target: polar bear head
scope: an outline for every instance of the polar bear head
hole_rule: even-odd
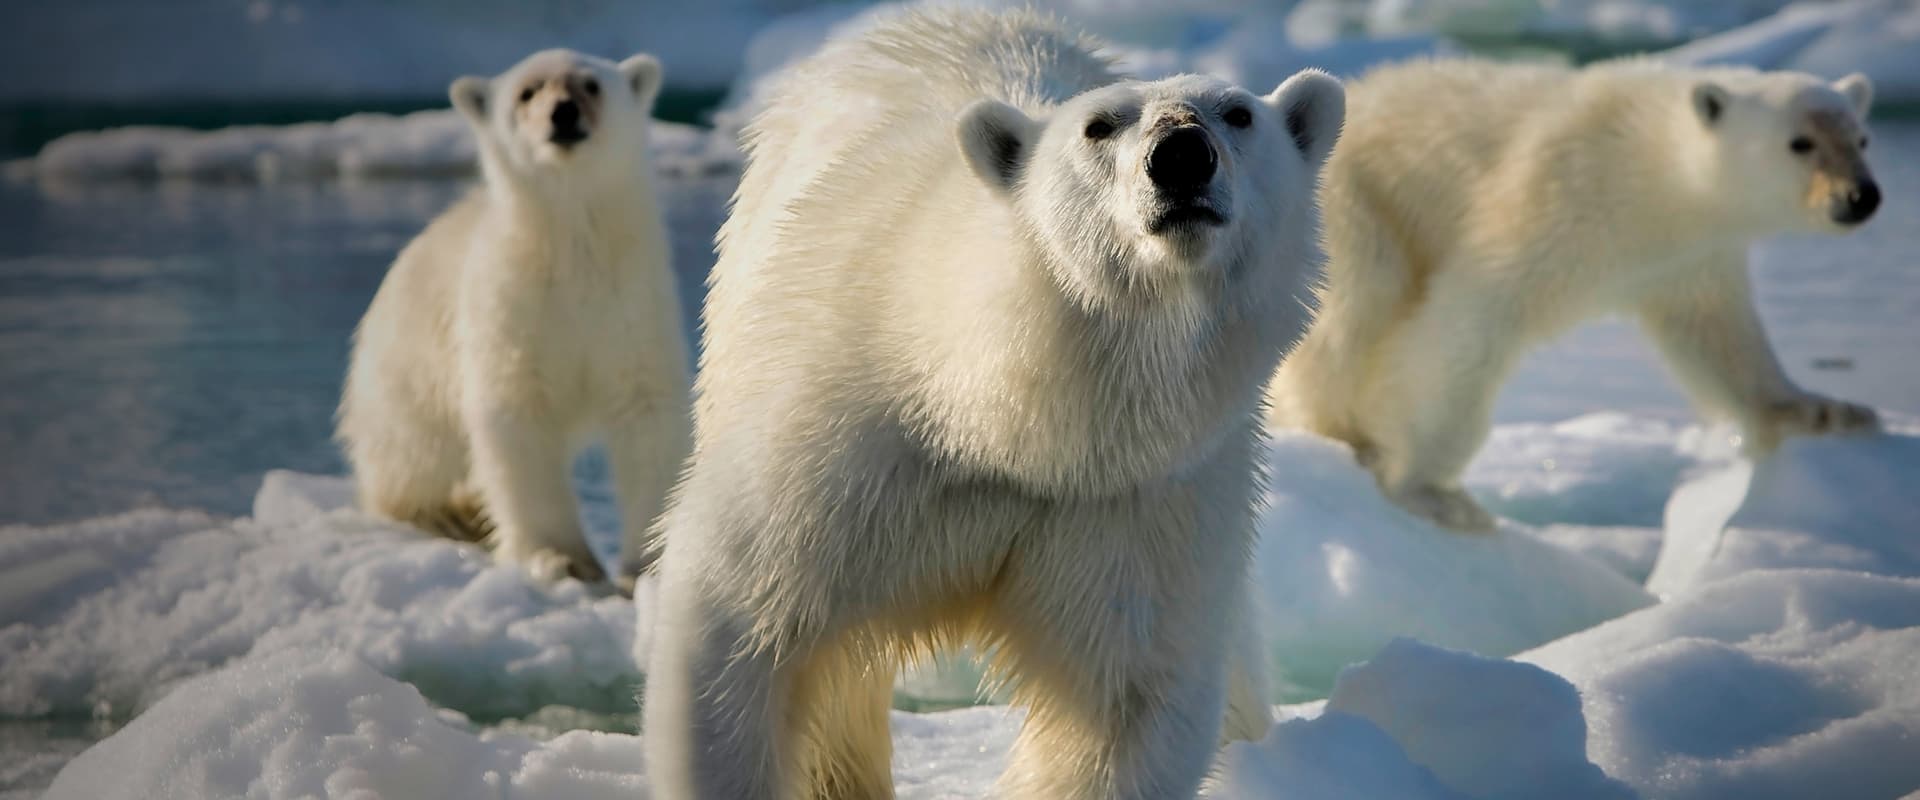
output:
[[[1081,93],[1036,119],[1006,103],[983,99],[962,112],[958,126],[959,147],[972,170],[1012,210],[1029,242],[1046,250],[1062,284],[1090,301],[1112,300],[1198,271],[1230,276],[1242,265],[1300,249],[1298,243],[1278,238],[1293,235],[1311,242],[1317,173],[1334,146],[1344,118],[1345,96],[1341,83],[1324,73],[1312,70],[1296,74],[1264,98],[1216,79],[1190,75],[1149,82],[1120,82]]]
[[[1692,110],[1715,145],[1712,149],[1717,196],[1737,205],[1744,218],[1771,230],[1848,229],[1867,221],[1878,207],[1881,195],[1864,155],[1870,139],[1863,125],[1872,101],[1872,85],[1865,76],[1856,73],[1829,84],[1811,75],[1783,72],[1735,72],[1704,78],[1692,86]]]
[[[448,89],[455,108],[468,120],[479,142],[482,159],[489,171],[505,170],[509,175],[526,175],[546,171],[591,170],[604,173],[619,160],[642,158],[647,126],[663,75],[659,62],[650,55],[635,55],[617,64],[564,49],[552,49],[533,54],[495,78],[461,77]]]

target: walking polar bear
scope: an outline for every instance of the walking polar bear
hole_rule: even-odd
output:
[[[619,63],[556,49],[535,54],[496,79],[462,78],[449,89],[454,105],[468,120],[478,141],[485,185],[448,210],[400,253],[358,329],[339,415],[338,436],[353,468],[364,509],[451,536],[473,539],[491,526],[490,542],[498,558],[523,564],[542,577],[599,580],[605,575],[583,536],[569,477],[573,456],[589,436],[602,436],[610,456],[625,534],[620,572],[630,578],[646,566],[646,537],[690,444],[687,353],[664,227],[654,194],[645,144],[662,72],[654,58],[640,54]]]
[[[1352,85],[1351,125],[1329,162],[1321,190],[1328,264],[1315,324],[1278,373],[1270,391],[1274,425],[1303,428],[1350,443],[1388,495],[1409,511],[1454,529],[1490,530],[1493,518],[1459,487],[1458,476],[1488,432],[1494,395],[1515,362],[1529,347],[1597,314],[1618,311],[1636,314],[1696,404],[1742,423],[1750,453],[1765,453],[1786,434],[1872,427],[1873,411],[1801,390],[1782,370],[1761,328],[1745,269],[1746,249],[1758,237],[1781,232],[1850,229],[1870,217],[1880,198],[1862,153],[1871,85],[1858,74],[1829,85],[1804,74],[1728,69],[1694,70],[1629,60],[1578,70],[1447,60],[1383,68]]]
[[[996,669],[1029,713],[997,791],[1008,798],[1179,798],[1194,794],[1223,728],[1230,646],[1243,636],[1263,382],[1304,325],[1304,301],[1318,264],[1313,184],[1344,117],[1341,85],[1320,72],[1299,73],[1265,98],[1202,76],[1122,81],[1089,40],[1031,13],[913,11],[828,48],[791,71],[747,134],[750,157],[712,276],[690,466],[662,521],[666,551],[644,708],[650,779],[660,798],[892,797],[887,706],[899,661],[965,640],[993,645]],[[1264,698],[1244,680],[1236,690],[1261,710],[1251,736],[1265,731]]]

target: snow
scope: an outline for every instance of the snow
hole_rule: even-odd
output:
[[[1590,755],[1610,774],[1657,798],[1896,797],[1920,789],[1920,764],[1910,756],[1920,735],[1920,687],[1911,678],[1920,672],[1920,580],[1834,570],[1772,568],[1708,583],[1658,605],[1540,648],[1521,658],[1559,673],[1580,688],[1594,739]],[[1917,533],[1913,521],[1888,535],[1911,538]]]
[[[0,650],[8,654],[0,683],[0,717],[126,717],[149,706],[182,680],[223,665],[306,649],[350,653],[383,672],[415,683],[436,702],[482,717],[521,716],[552,704],[605,712],[631,711],[638,674],[631,659],[636,605],[616,597],[597,596],[576,582],[543,588],[514,568],[493,564],[482,552],[413,534],[346,510],[312,513],[339,500],[339,487],[304,479],[322,490],[316,497],[299,494],[298,480],[270,474],[253,519],[223,520],[192,512],[142,511],[57,526],[0,529]]]
[[[666,64],[669,86],[723,88],[737,69],[738,52],[755,30],[791,3],[741,0],[695,3],[639,3],[593,0],[538,5],[501,0],[453,3],[427,1],[348,0],[320,3],[291,0],[181,0],[160,4],[131,0],[78,0],[60,3],[0,5],[0,100],[118,101],[164,99],[404,96],[441,97],[451,79],[462,74],[496,74],[536,49],[563,46],[617,59],[641,50],[658,54]]]
[[[1177,13],[1150,5],[1055,2],[1054,10],[1110,40],[1122,66],[1145,77],[1204,71],[1263,91],[1301,68],[1317,67],[1351,77],[1378,63],[1461,52],[1450,37],[1612,42],[1616,50],[1629,44],[1667,44],[1725,30],[1663,54],[1677,63],[1746,63],[1770,69],[1798,69],[1834,77],[1860,69],[1874,78],[1881,103],[1920,103],[1920,0],[1860,0],[1787,6],[1771,0],[1734,4],[1591,0],[1545,4],[1487,0],[1459,3],[1378,0],[1370,4],[1322,0],[1279,11],[1256,4],[1223,3]],[[68,134],[8,174],[46,179],[120,179],[271,180],[460,175],[473,171],[473,145],[463,123],[449,110],[402,115],[358,114],[338,120],[278,127],[243,126],[211,131],[140,127]],[[641,36],[666,58],[670,77],[731,84],[712,130],[661,123],[654,147],[658,168],[683,175],[722,172],[739,167],[734,137],[764,96],[765,79],[833,37],[854,34],[897,6],[836,4],[779,15],[745,6],[675,11],[686,18],[647,21],[646,32],[677,22],[694,26],[686,37]],[[205,87],[211,94],[272,95],[341,91],[441,93],[450,77],[464,72],[494,73],[535,46],[518,46],[520,36],[463,22],[430,38],[440,46],[470,40],[485,44],[445,53],[410,48],[405,66],[356,61],[348,74],[314,74],[292,62],[219,72],[236,83]],[[336,26],[355,32],[355,52],[372,52],[357,37],[377,18],[382,35],[398,39],[424,25],[453,23],[426,9],[358,3],[312,8],[262,3],[269,17],[244,24],[247,37],[299,36],[307,44],[252,53],[273,59],[327,50],[310,37]],[[133,53],[78,71],[65,59],[49,85],[11,86],[0,76],[0,96],[47,91],[73,98],[183,80],[176,52],[168,51],[166,67],[104,77],[105,86],[82,85],[75,76],[136,61]],[[540,22],[582,31],[635,12],[594,5],[577,19]],[[191,2],[185,15],[230,27],[229,10]],[[61,5],[29,24],[100,24],[66,19],[71,10],[110,2]],[[741,50],[689,45],[695,31],[745,43]],[[208,48],[194,59],[233,58],[226,48]],[[43,57],[42,47],[26,47],[15,55],[28,61]],[[695,65],[690,76],[677,72],[681,58]],[[134,53],[161,47],[148,39]],[[276,14],[312,14],[290,22]],[[496,9],[506,20],[521,12]],[[42,75],[16,69],[4,75]],[[120,9],[137,17],[148,11]]]
[[[1224,750],[1211,798],[1797,797],[1889,797],[1920,789],[1920,766],[1905,756],[1920,727],[1920,561],[1920,510],[1902,484],[1920,469],[1920,441],[1903,422],[1889,435],[1794,441],[1757,467],[1733,457],[1717,431],[1604,413],[1550,425],[1502,425],[1468,477],[1477,494],[1521,499],[1540,518],[1592,516],[1610,493],[1632,507],[1656,493],[1648,484],[1683,480],[1664,513],[1670,526],[1655,577],[1661,603],[1605,563],[1555,545],[1555,526],[1593,542],[1644,528],[1566,523],[1542,529],[1508,519],[1493,536],[1436,531],[1385,504],[1342,446],[1295,433],[1274,440],[1275,475],[1259,555],[1270,640],[1294,700],[1327,699],[1285,707],[1268,738]],[[352,512],[344,480],[277,472],[265,477],[251,518],[223,520],[192,512],[151,511],[0,533],[0,653],[0,714],[12,718],[134,717],[126,727],[66,766],[48,797],[226,796],[269,785],[277,796],[364,791],[363,797],[644,796],[639,738],[632,734],[636,621],[651,605],[649,581],[633,603],[570,583],[544,588],[468,547],[408,533]],[[902,797],[973,797],[988,790],[1016,733],[1020,712],[991,706],[930,713],[895,712],[895,769]],[[915,708],[915,679],[927,705],[972,700],[965,667],[903,679],[902,704]],[[1545,459],[1559,467],[1528,476],[1522,465]]]
[[[414,687],[391,680],[348,654],[323,656],[291,650],[200,677],[181,686],[160,705],[69,764],[44,797],[98,800],[149,798],[275,797],[408,798],[469,798],[521,796],[629,799],[644,793],[643,763],[637,739],[588,731],[570,732],[542,745],[512,733],[476,735],[459,715],[434,709]]]
[[[1779,456],[1755,466],[1743,463],[1679,487],[1668,512],[1666,545],[1648,583],[1650,591],[1667,594],[1746,573],[1776,568],[1819,568],[1866,571],[1889,576],[1920,577],[1920,536],[1900,535],[1920,529],[1920,496],[1912,491],[1916,465],[1920,465],[1920,439],[1898,436],[1788,440]]]
[[[208,131],[153,127],[131,127],[69,134],[47,144],[24,172],[42,180],[165,179],[262,181],[466,176],[476,171],[476,149],[468,124],[454,111],[443,108],[404,115],[356,114],[336,121],[280,126],[238,126]],[[698,127],[655,120],[648,147],[656,169],[668,174],[697,175],[732,170],[741,159],[737,149]]]
[[[1327,712],[1352,714],[1372,722],[1406,749],[1409,759],[1428,768],[1448,786],[1479,798],[1632,798],[1633,792],[1606,775],[1587,759],[1587,727],[1582,717],[1579,694],[1565,679],[1531,665],[1450,652],[1400,638],[1371,659],[1344,671],[1326,704]]]
[[[1794,4],[1759,22],[1694,42],[1663,54],[1666,59],[1682,63],[1705,64],[1736,63],[1777,70],[1799,70],[1835,79],[1851,72],[1863,72],[1874,80],[1876,104],[1912,105],[1920,102],[1920,3],[1913,0],[1852,0],[1848,2]]]
[[[265,786],[273,797],[313,796],[418,799],[537,796],[578,798],[646,797],[641,737],[630,734],[570,731],[542,743],[502,730],[477,731],[462,714],[434,708],[412,687],[389,678],[350,655],[290,651],[240,664],[187,682],[127,727],[70,763],[45,795],[46,800],[241,796]],[[1237,744],[1225,750],[1209,798],[1410,798],[1519,797],[1613,798],[1633,796],[1585,760],[1579,702],[1567,683],[1536,667],[1484,659],[1401,641],[1346,674],[1324,713],[1282,722],[1262,742]],[[894,767],[899,798],[958,798],[984,795],[1003,766],[1022,715],[1017,710],[984,707],[921,715],[894,712]],[[1385,710],[1380,706],[1408,694],[1428,701],[1443,693],[1452,700]],[[1483,792],[1469,796],[1441,782],[1435,774],[1453,776]],[[1447,737],[1465,726],[1498,731],[1483,737]],[[1522,770],[1493,769],[1516,756],[1528,760]]]
[[[1370,656],[1396,637],[1411,636],[1431,644],[1494,656],[1510,655],[1655,602],[1635,583],[1601,563],[1541,540],[1524,525],[1509,523],[1490,535],[1460,535],[1410,516],[1381,498],[1370,474],[1354,463],[1345,447],[1317,437],[1298,433],[1277,435],[1269,455],[1273,476],[1267,511],[1262,514],[1256,562],[1276,680],[1287,700],[1325,696],[1340,668]]]

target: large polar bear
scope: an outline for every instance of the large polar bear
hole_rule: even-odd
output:
[[[605,576],[583,535],[569,478],[573,458],[587,436],[603,437],[613,468],[624,529],[621,573],[629,577],[645,566],[645,539],[690,444],[688,359],[666,237],[645,150],[651,111],[663,75],[656,59],[640,54],[618,64],[559,49],[534,54],[496,79],[462,78],[450,87],[454,105],[469,121],[478,141],[485,185],[437,219],[398,256],[359,327],[339,415],[338,435],[356,475],[361,505],[374,512],[454,536],[474,536],[489,525],[495,554],[548,578]]]
[[[1735,69],[1692,70],[1632,59],[1577,70],[1464,61],[1415,63],[1379,69],[1353,84],[1351,122],[1327,169],[1321,192],[1328,264],[1315,324],[1275,377],[1271,392],[1274,424],[1304,428],[1351,443],[1388,495],[1412,512],[1458,530],[1489,530],[1493,519],[1458,485],[1458,476],[1488,432],[1493,396],[1514,363],[1529,347],[1599,313],[1636,314],[1697,404],[1743,423],[1750,453],[1765,453],[1785,434],[1871,427],[1871,410],[1803,391],[1783,372],[1766,339],[1750,296],[1745,253],[1754,239],[1777,232],[1851,229],[1872,215],[1880,196],[1862,156],[1871,85],[1857,74],[1829,85],[1808,75]]]
[[[1303,301],[1318,267],[1312,183],[1344,117],[1341,85],[1320,73],[1298,74],[1265,98],[1197,75],[1148,83],[1119,80],[1091,41],[1031,14],[946,10],[899,15],[794,67],[747,135],[751,157],[712,273],[691,465],[662,521],[666,546],[645,702],[648,764],[657,798],[892,797],[887,707],[900,660],[961,641],[986,642],[1029,713],[999,791],[1012,798],[1175,798],[1193,795],[1222,729],[1230,642],[1243,634],[1263,380],[1304,325]]]

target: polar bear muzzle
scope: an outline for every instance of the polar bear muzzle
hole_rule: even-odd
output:
[[[1881,193],[1864,158],[1863,149],[1866,140],[1850,115],[1834,112],[1808,114],[1806,128],[1791,144],[1792,151],[1810,161],[1812,172],[1805,198],[1808,207],[1814,209],[1824,207],[1829,218],[1838,225],[1851,226],[1863,223],[1873,215],[1881,201]]]
[[[1149,129],[1149,135],[1156,137],[1147,149],[1143,170],[1154,188],[1158,207],[1150,217],[1147,228],[1150,234],[1161,235],[1173,230],[1201,226],[1222,227],[1228,222],[1212,189],[1219,164],[1219,154],[1212,137],[1191,109],[1183,108],[1178,112],[1163,116]]]

